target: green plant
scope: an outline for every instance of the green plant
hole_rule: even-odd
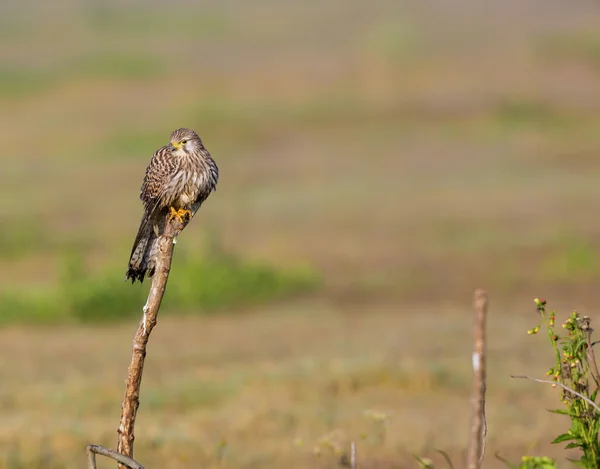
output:
[[[554,460],[544,456],[540,457],[534,456],[523,456],[521,459],[521,463],[517,466],[500,457],[496,453],[496,458],[500,460],[506,464],[510,469],[556,469],[556,464]]]
[[[536,334],[545,326],[555,357],[555,364],[548,370],[547,375],[552,377],[551,381],[535,379],[524,376],[514,376],[520,378],[526,378],[561,388],[561,401],[566,408],[551,409],[550,412],[568,416],[571,424],[567,432],[559,434],[551,444],[567,443],[565,449],[578,449],[582,452],[578,459],[566,458],[586,469],[600,469],[600,443],[598,439],[600,430],[600,407],[595,403],[600,385],[600,377],[593,348],[591,321],[589,317],[581,315],[575,310],[561,326],[567,332],[561,335],[555,328],[556,311],[548,311],[545,300],[536,299],[535,303],[540,316],[540,321],[537,326],[528,331],[529,336]],[[496,454],[496,458],[503,462],[511,469],[556,469],[556,463],[553,459],[543,456],[523,456],[519,465],[513,464]],[[421,468],[435,468],[433,461],[415,456]],[[451,464],[450,459],[446,457],[447,464]]]
[[[574,311],[562,325],[566,331],[566,335],[559,335],[555,327],[555,311],[548,312],[545,300],[534,299],[541,318],[540,324],[528,331],[528,334],[537,334],[542,326],[546,328],[548,337],[555,355],[555,363],[546,374],[552,377],[553,387],[562,387],[561,400],[565,408],[549,410],[554,413],[566,415],[570,418],[571,425],[568,431],[557,436],[551,443],[555,444],[566,442],[566,449],[578,448],[581,452],[580,458],[572,461],[585,468],[600,468],[600,445],[598,438],[600,427],[600,409],[596,403],[600,379],[593,350],[592,331],[589,318]],[[528,459],[528,466],[519,467],[553,467],[551,466],[536,465]]]
[[[421,469],[435,469],[435,465],[430,459],[418,457],[417,455],[412,455],[418,463]],[[448,465],[448,469],[454,469],[454,466],[448,454],[441,450],[436,451],[441,454]]]

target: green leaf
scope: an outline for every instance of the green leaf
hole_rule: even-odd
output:
[[[499,455],[499,452],[496,452],[494,455],[498,460],[502,462],[510,469],[519,469],[519,466],[515,465],[516,464],[511,464],[508,460],[504,458]]]
[[[570,449],[575,448],[582,447],[582,445],[581,443],[573,442],[565,446],[565,449]]]
[[[581,467],[587,468],[586,467],[586,465],[580,460],[575,459],[571,458],[564,458],[571,462]]]
[[[557,414],[574,416],[574,414],[568,410],[560,409],[545,409],[549,412]]]
[[[431,461],[421,458],[418,456],[414,454],[413,453],[413,457],[419,464],[419,466],[423,469],[433,469],[434,466],[433,465],[431,462]]]
[[[551,443],[551,444],[555,444],[566,441],[575,439],[576,438],[573,434],[569,433],[564,433],[555,438]]]
[[[523,456],[521,459],[521,463],[518,469],[556,469],[556,465],[554,460],[550,458],[544,456],[540,457],[536,456]]]
[[[582,346],[586,343],[586,339],[580,339],[577,343],[575,347],[575,353],[572,355],[575,355],[579,353]]]
[[[437,452],[441,454],[449,465],[449,469],[454,469],[454,466],[450,458],[446,452],[442,450],[437,450]]]

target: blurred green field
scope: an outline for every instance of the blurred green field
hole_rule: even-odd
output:
[[[136,456],[148,466],[254,468],[264,467],[317,468],[338,467],[337,447],[347,452],[351,441],[356,441],[365,467],[417,467],[410,454],[426,455],[440,461],[435,449],[444,449],[460,463],[467,436],[470,374],[470,314],[455,305],[416,306],[396,314],[386,305],[371,305],[368,310],[333,307],[325,301],[311,300],[276,307],[256,308],[244,315],[160,319],[149,346],[136,431]],[[68,467],[82,463],[84,446],[91,442],[114,447],[133,324],[112,326],[72,326],[57,328],[14,327],[0,331],[0,356],[5,357],[0,405],[1,467]],[[527,373],[541,376],[554,360],[543,336],[528,337],[525,331],[536,323],[534,314],[511,317],[509,338],[506,318],[494,313],[490,319],[490,335],[488,396],[488,466],[502,467],[493,457],[494,452],[517,461],[521,454],[543,452],[558,455],[563,449],[542,443],[557,433],[551,426],[561,423],[560,417],[544,411],[540,405],[553,405],[560,395],[549,387],[509,379],[509,373]]]
[[[556,418],[542,411],[556,398],[552,391],[508,379],[508,373],[544,374],[546,361],[524,332],[535,323],[531,298],[543,295],[565,311],[575,308],[593,317],[598,298],[600,174],[600,13],[594,6],[510,0],[484,8],[468,0],[459,9],[444,2],[271,2],[109,2],[64,0],[58,3],[8,0],[0,4],[0,312],[3,386],[0,401],[0,467],[64,467],[83,462],[83,446],[89,442],[113,445],[131,336],[148,285],[133,287],[122,280],[141,213],[138,191],[149,156],[180,126],[197,129],[221,168],[221,183],[178,242],[165,311],[151,346],[142,395],[137,446],[142,463],[172,467],[332,467],[332,456],[311,453],[320,438],[333,431],[345,444],[364,433],[364,467],[411,467],[410,454],[442,448],[459,458],[466,439],[468,412],[470,298],[476,286],[489,290],[493,304],[489,410],[491,449],[516,457],[525,452],[560,452],[548,444]],[[372,410],[391,413],[385,433],[363,413]],[[222,256],[210,256],[214,240]],[[486,467],[501,467],[490,455]]]

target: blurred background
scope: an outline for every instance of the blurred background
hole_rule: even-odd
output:
[[[416,467],[412,453],[441,460],[435,449],[446,450],[461,465],[468,434],[473,289],[481,286],[490,292],[487,468],[502,467],[493,452],[516,462],[522,453],[563,455],[561,448],[549,444],[566,422],[544,410],[559,404],[557,391],[533,383],[510,380],[511,373],[542,377],[554,360],[544,338],[525,334],[538,321],[532,298],[545,297],[561,318],[574,309],[595,318],[599,276],[600,134],[600,11],[594,2],[521,1],[372,1],[138,1],[62,0],[54,2],[4,0],[0,5],[0,375],[0,468],[32,467],[61,468],[83,463],[86,443],[114,446],[131,340],[149,286],[123,282],[131,247],[143,211],[138,192],[149,159],[178,126],[195,128],[221,168],[220,184],[179,239],[161,318],[151,340],[136,431],[136,458],[149,467],[282,468],[335,467],[352,440],[358,442],[361,468]]]

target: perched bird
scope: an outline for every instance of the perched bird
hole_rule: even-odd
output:
[[[153,277],[156,266],[156,256],[158,252],[158,238],[162,233],[168,220],[179,219],[182,223],[189,222],[202,204],[216,187],[219,175],[218,167],[196,132],[186,128],[179,128],[171,134],[170,143],[155,152],[146,170],[145,177],[140,190],[140,196],[145,210],[132,250],[126,275],[126,280],[143,282],[145,275]]]

